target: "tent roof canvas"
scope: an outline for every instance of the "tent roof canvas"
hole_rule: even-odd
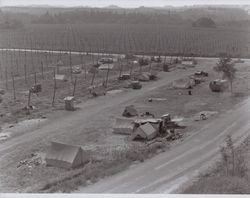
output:
[[[160,122],[162,120],[159,118],[138,118],[140,119],[136,119],[134,122],[139,124],[152,123],[156,124]]]
[[[132,136],[132,140],[133,140],[139,137],[143,139],[151,140],[152,139],[156,137],[157,135],[157,129],[156,129],[149,123],[145,123],[147,124],[142,125],[139,127],[137,129],[133,135]]]
[[[100,70],[104,70],[113,69],[114,68],[114,64],[104,64],[100,65],[98,69]]]
[[[62,74],[55,74],[55,79],[58,80],[62,80],[62,81],[66,80],[66,76]]]
[[[62,60],[59,60],[56,65],[59,66],[63,66],[64,64]]]
[[[113,129],[114,131],[114,133],[121,134],[125,134],[129,135],[132,134],[134,126],[134,121],[131,119],[117,118]]]
[[[146,137],[150,136],[156,132],[155,128],[149,123],[145,123],[147,124],[141,125],[139,128],[148,136]]]
[[[195,83],[193,79],[187,78],[183,78],[181,79],[175,80],[172,84],[173,88],[180,89],[186,89],[190,87],[191,85],[191,87],[195,85]]]
[[[79,146],[75,146],[62,143],[55,142],[51,142],[51,146],[46,156],[46,161],[48,165],[52,165],[60,167],[66,167],[64,168],[74,167],[81,164],[82,162],[82,148]],[[76,159],[79,158],[81,159]]]

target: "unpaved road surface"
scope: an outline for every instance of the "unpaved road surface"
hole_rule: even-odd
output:
[[[226,135],[231,134],[234,139],[239,142],[245,138],[250,132],[250,124],[249,120],[250,114],[250,99],[247,100],[237,105],[231,110],[226,113],[221,115],[214,121],[206,125],[183,142],[171,150],[161,154],[141,164],[136,165],[125,171],[100,181],[94,185],[79,189],[77,193],[171,193],[172,191],[176,191],[179,186],[191,180],[198,172],[200,170],[206,167],[218,157],[219,146],[222,144],[225,139]]]
[[[70,134],[73,135],[79,131],[83,130],[84,127],[95,125],[95,120],[106,115],[106,114],[118,109],[122,111],[122,107],[131,102],[138,97],[151,91],[152,90],[159,88],[175,80],[191,74],[198,69],[204,69],[204,66],[198,66],[198,67],[189,69],[184,71],[182,70],[178,70],[168,73],[160,73],[160,79],[157,81],[146,83],[143,86],[142,90],[133,90],[121,93],[114,96],[112,95],[103,96],[95,99],[89,100],[78,105],[79,109],[75,112],[59,112],[54,115],[49,117],[49,119],[35,129],[26,132],[15,136],[5,142],[0,144],[0,188],[2,192],[16,192],[20,191],[20,187],[14,185],[12,186],[15,177],[11,178],[14,170],[8,166],[13,166],[12,159],[18,159],[24,153],[29,153],[33,149],[39,146],[39,144],[43,144],[52,140],[59,135],[66,134],[70,138]],[[6,177],[8,182],[6,184]]]

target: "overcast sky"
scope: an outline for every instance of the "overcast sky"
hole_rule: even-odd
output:
[[[47,5],[68,6],[85,6],[98,7],[102,7],[110,5],[116,5],[122,7],[137,7],[141,6],[152,7],[156,7],[168,5],[177,6],[191,5],[198,4],[235,4],[233,5],[242,4],[250,4],[250,0],[0,0],[3,6],[27,5]]]

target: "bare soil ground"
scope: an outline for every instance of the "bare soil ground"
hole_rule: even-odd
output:
[[[143,83],[143,89],[138,91],[123,89],[122,93],[113,94],[93,99],[86,99],[84,103],[78,103],[79,109],[75,112],[71,112],[67,113],[62,110],[63,103],[59,101],[56,105],[60,111],[52,112],[49,105],[43,108],[48,110],[41,113],[49,119],[40,124],[35,126],[32,130],[28,129],[17,135],[12,134],[10,138],[0,143],[1,162],[0,165],[0,186],[3,192],[38,192],[71,191],[80,185],[87,185],[97,181],[99,179],[122,170],[130,165],[134,161],[143,160],[150,157],[158,152],[164,151],[166,149],[157,150],[157,148],[150,150],[146,144],[139,142],[133,143],[129,141],[127,137],[116,135],[112,133],[112,123],[115,117],[120,117],[125,105],[134,104],[141,114],[147,111],[153,113],[157,117],[169,112],[173,117],[184,118],[183,123],[188,127],[181,131],[185,137],[209,121],[193,121],[196,114],[202,111],[214,111],[221,113],[231,108],[249,95],[249,87],[250,69],[248,68],[249,60],[242,64],[237,64],[237,78],[234,84],[234,93],[227,92],[221,93],[212,93],[209,89],[208,85],[210,80],[218,78],[218,74],[212,71],[212,67],[216,64],[217,59],[199,59],[196,68],[190,68],[186,70],[175,69],[169,73],[160,72],[158,81]],[[51,140],[54,140],[71,144],[82,145],[84,149],[89,151],[92,157],[91,162],[83,168],[72,170],[67,170],[51,167],[46,167],[44,163],[36,163],[36,157],[42,160]],[[204,83],[196,86],[192,91],[193,95],[188,95],[188,90],[172,89],[171,82],[176,79],[182,78],[200,69],[209,70],[209,76]],[[86,94],[79,89],[76,96],[82,101]],[[111,83],[114,89],[121,89],[121,84],[116,81]],[[148,98],[167,98],[163,101],[158,101],[148,102]],[[170,142],[163,143],[166,145],[179,143],[179,141],[168,143]],[[28,161],[23,165],[19,166],[22,160]],[[35,112],[40,112],[42,104]],[[134,155],[135,150],[142,151]],[[216,115],[208,119],[216,119]],[[64,91],[60,98],[62,101],[62,95],[66,95]],[[37,102],[43,96],[37,98]]]

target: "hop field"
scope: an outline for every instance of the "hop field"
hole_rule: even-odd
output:
[[[249,30],[245,28],[230,28],[226,27],[208,28],[193,28],[188,26],[184,26],[143,24],[74,24],[42,24],[37,25],[31,24],[19,30],[1,30],[0,43],[0,48],[19,48],[59,50],[85,51],[90,52],[125,53],[148,54],[188,55],[205,56],[217,56],[221,53],[228,53],[234,56],[238,56],[249,57],[249,49],[248,45],[250,41],[249,36]]]

